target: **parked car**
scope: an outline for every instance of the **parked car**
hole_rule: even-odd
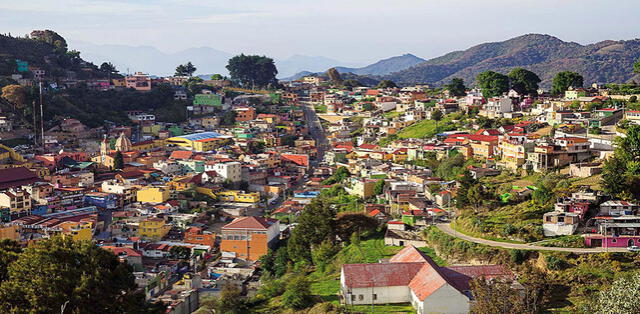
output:
[[[628,249],[627,250],[630,252],[640,252],[640,247],[638,246],[630,246],[626,248]]]

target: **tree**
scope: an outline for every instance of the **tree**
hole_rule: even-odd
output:
[[[100,66],[100,70],[110,75],[116,74],[119,72],[114,65],[110,62],[103,62]]]
[[[538,85],[541,81],[541,80],[535,73],[530,71],[523,68],[514,68],[508,75],[512,89],[521,95],[537,95]]]
[[[178,65],[176,68],[174,76],[187,76],[191,77],[193,74],[197,69],[190,61],[185,64]]]
[[[114,169],[115,169],[119,170],[124,168],[124,160],[122,152],[119,151],[115,153],[114,160]]]
[[[583,87],[583,82],[584,80],[582,76],[578,73],[573,72],[569,71],[564,71],[556,74],[552,82],[552,93],[556,95],[562,94],[571,87],[575,88],[579,88]]]
[[[292,279],[286,286],[285,291],[282,296],[282,302],[285,307],[296,310],[300,310],[305,308],[310,305],[311,301],[312,301],[311,297],[310,284],[304,276],[299,276]]]
[[[172,257],[176,259],[180,259],[184,260],[189,259],[191,255],[191,251],[189,248],[181,246],[172,246],[169,251],[169,252],[171,256]]]
[[[317,268],[320,272],[324,272],[327,270],[327,266],[333,261],[333,258],[338,251],[337,247],[330,240],[326,240],[312,250],[312,256],[313,262]]]
[[[496,280],[489,281],[481,277],[470,282],[471,289],[474,299],[469,312],[474,314],[495,313],[514,313],[512,314],[529,313],[533,314],[537,312],[537,305],[534,298],[530,298],[531,294],[527,293],[523,294],[519,291],[512,288],[512,282]]]
[[[335,67],[333,68],[328,69],[326,73],[330,80],[333,84],[340,84],[342,81],[341,75],[340,74],[336,68]]]
[[[484,98],[493,97],[502,95],[504,93],[508,92],[509,88],[509,77],[503,74],[491,71],[486,71],[479,74],[476,79],[479,87],[481,88]]]
[[[209,78],[212,80],[222,80],[225,78],[220,74],[214,74]]]
[[[298,218],[296,228],[291,232],[291,236],[287,244],[288,254],[291,259],[295,261],[303,261],[312,262],[311,248],[321,243],[326,240],[333,241],[335,237],[334,221],[335,213],[328,204],[323,203],[321,199],[316,198],[311,203],[307,205]]]
[[[358,81],[354,79],[349,79],[342,81],[342,86],[345,88],[351,89],[352,88],[363,86],[363,84]]]
[[[397,86],[394,81],[388,80],[383,80],[379,82],[379,84],[375,87],[378,88],[383,88],[381,89],[388,88],[397,88]]]
[[[276,76],[278,72],[273,60],[265,56],[249,55],[240,54],[230,59],[226,67],[230,74],[232,80],[243,87],[265,87],[277,84]]]
[[[216,313],[228,314],[240,314],[249,312],[249,307],[245,298],[241,294],[241,290],[236,286],[232,284],[226,284],[222,286],[221,293],[219,298],[214,297],[205,299],[201,307],[202,308],[212,310]]]
[[[608,289],[600,291],[598,294],[595,309],[595,313],[603,313],[610,314],[619,313],[640,313],[640,303],[634,301],[640,293],[640,273],[636,273],[630,276],[623,276],[615,280]]]
[[[379,224],[376,219],[363,213],[343,212],[338,214],[335,220],[335,234],[343,241],[347,240],[353,233],[357,233],[363,235],[374,232]]]
[[[38,313],[51,313],[65,304],[68,313],[148,313],[152,310],[146,305],[143,293],[138,292],[131,266],[120,262],[114,254],[96,246],[88,241],[74,241],[70,238],[55,237],[51,239],[39,241],[27,247],[8,267],[8,275],[0,284],[0,312],[5,313],[23,312]]]
[[[14,106],[14,109],[22,109],[26,105],[28,97],[26,89],[20,85],[11,84],[13,85],[8,85],[2,88],[2,98],[3,98]]]
[[[467,199],[468,201],[473,207],[476,212],[482,203],[483,197],[482,198],[483,194],[482,186],[479,184],[474,184],[468,189],[467,194]]]
[[[17,259],[19,255],[22,251],[21,245],[17,242],[6,239],[0,241],[0,283],[8,278],[8,266]]]
[[[435,121],[436,121],[436,126],[437,128],[437,123],[443,118],[443,114],[441,110],[437,109],[431,113],[431,119]]]
[[[453,78],[450,82],[449,84],[445,85],[445,89],[449,91],[450,95],[458,97],[467,95],[466,94],[466,88],[464,84],[464,82],[462,78]]]
[[[637,74],[640,74],[640,58],[634,63],[633,68],[633,72]]]
[[[379,195],[383,193],[385,185],[385,180],[383,179],[379,179],[376,183],[374,187],[374,195]]]

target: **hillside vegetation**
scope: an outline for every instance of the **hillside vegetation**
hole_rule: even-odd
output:
[[[537,34],[528,34],[500,42],[486,43],[475,46],[463,51],[452,52],[440,57],[432,59],[405,70],[401,70],[383,77],[399,83],[407,84],[424,82],[428,83],[443,84],[455,77],[463,78],[465,82],[474,82],[477,75],[482,72],[488,70],[505,73],[516,67],[523,67],[536,73],[542,80],[541,85],[548,87],[554,75],[562,71],[572,71],[580,73],[584,76],[586,83],[595,82],[613,82],[622,83],[635,78],[630,70],[635,62],[640,56],[640,39],[624,41],[607,41],[586,45],[563,41],[553,36]]]

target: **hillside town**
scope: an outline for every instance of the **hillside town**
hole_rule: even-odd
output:
[[[509,295],[527,305],[520,313],[585,304],[597,300],[595,283],[611,284],[615,274],[636,268],[640,246],[640,186],[637,164],[640,153],[640,86],[583,81],[579,73],[561,71],[550,86],[542,86],[535,73],[519,68],[506,75],[490,71],[480,74],[475,85],[456,78],[443,87],[424,84],[398,86],[387,79],[372,87],[342,78],[337,71],[256,86],[225,77],[197,79],[181,65],[183,75],[160,77],[138,72],[106,78],[62,78],[18,59],[15,73],[3,78],[15,83],[4,86],[0,122],[0,240],[12,240],[26,247],[56,238],[91,244],[109,252],[131,268],[137,288],[148,303],[164,304],[166,313],[192,313],[232,298],[241,313],[315,309],[319,313],[353,312],[480,313],[481,297]],[[128,109],[125,124],[105,116],[98,127],[71,113],[51,125],[48,117],[36,117],[44,94],[69,93],[78,87],[101,93],[170,91],[172,99],[183,104],[184,121],[167,121],[150,109]],[[20,88],[31,88],[41,96],[33,101],[33,117],[10,110],[21,101],[11,95]],[[605,275],[571,273],[599,267]],[[30,37],[45,36],[35,30]],[[563,297],[553,295],[565,288]],[[505,78],[506,86],[496,87]]]

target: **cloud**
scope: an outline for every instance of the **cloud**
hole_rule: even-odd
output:
[[[182,20],[186,23],[201,24],[215,24],[238,23],[243,23],[249,19],[269,17],[269,14],[265,12],[239,12],[235,13],[228,13],[212,14],[204,16],[196,17],[188,17]]]

